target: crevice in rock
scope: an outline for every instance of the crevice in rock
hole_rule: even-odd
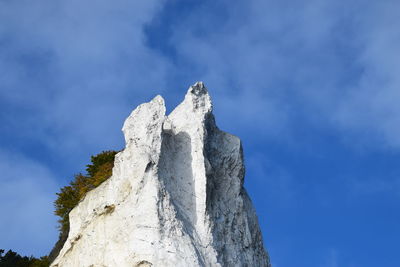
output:
[[[160,180],[169,194],[171,202],[173,203],[177,211],[178,218],[183,221],[189,232],[188,234],[193,235],[193,230],[197,220],[196,209],[195,183],[193,175],[192,164],[191,137],[186,132],[180,132],[175,134],[171,131],[164,131],[162,135],[162,141],[158,172]]]

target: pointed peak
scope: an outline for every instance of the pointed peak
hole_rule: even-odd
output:
[[[190,105],[187,107],[191,107],[190,110],[202,112],[200,113],[208,113],[212,111],[212,104],[210,96],[206,87],[205,87],[203,82],[197,82],[189,88],[186,95],[185,96],[185,100],[178,107],[183,105],[184,106]]]
[[[140,140],[140,137],[151,135],[151,131],[158,127],[161,127],[163,120],[164,122],[165,112],[166,108],[165,107],[164,100],[159,94],[150,101],[142,104],[132,111],[128,118],[125,121],[122,130],[124,133],[126,144],[128,144],[131,140],[136,139]]]
[[[202,81],[198,81],[200,82],[197,82],[189,88],[188,93],[194,94],[196,96],[200,96],[208,93],[207,89]]]
[[[160,95],[158,95],[154,97],[150,102],[150,103],[154,103],[155,102],[162,105],[163,107],[165,104],[164,98]]]

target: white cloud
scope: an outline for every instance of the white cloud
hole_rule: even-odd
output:
[[[396,12],[400,7],[399,1],[386,1],[373,4],[370,10],[361,16],[359,31],[357,37],[363,45],[358,59],[359,63],[363,68],[362,74],[356,85],[352,87],[347,98],[343,100],[336,116],[337,120],[345,127],[362,131],[373,132],[380,136],[385,143],[396,148],[400,147],[400,107],[398,104],[400,100],[400,77],[399,73],[400,65],[400,34],[398,30],[399,25]]]
[[[244,3],[223,1],[216,5],[206,2],[180,17],[166,43],[176,51],[177,57],[170,60],[147,46],[143,26],[152,21],[166,3],[162,1],[114,1],[111,6],[108,1],[91,1],[83,3],[77,0],[60,3],[47,1],[31,5],[24,1],[4,1],[0,3],[0,33],[2,37],[0,57],[0,79],[3,88],[0,94],[7,102],[27,110],[22,127],[30,130],[40,120],[42,126],[31,135],[57,149],[76,151],[79,146],[95,151],[100,148],[94,144],[102,143],[106,146],[117,146],[122,139],[118,130],[123,119],[135,105],[168,88],[168,79],[181,71],[194,80],[204,80],[213,94],[218,119],[225,129],[236,132],[251,128],[261,137],[286,138],[297,131],[293,126],[299,119],[312,121],[315,127],[327,127],[364,137],[356,140],[377,140],[397,148],[400,144],[400,111],[398,107],[400,82],[398,72],[400,42],[396,13],[398,2],[390,1],[363,4],[357,1],[345,3],[334,1],[282,1],[278,2],[254,0]]]
[[[315,127],[329,127],[334,131],[340,131],[343,135],[354,134],[355,140],[369,140],[368,145],[377,146],[384,144],[397,148],[400,146],[400,109],[398,103],[400,99],[400,79],[398,74],[400,49],[399,25],[396,12],[400,8],[398,1],[371,2],[367,4],[356,1],[347,2],[339,1],[282,1],[278,2],[253,0],[244,4],[228,1],[223,2],[221,16],[213,16],[216,7],[204,5],[188,16],[184,16],[179,24],[174,29],[171,41],[182,61],[189,61],[188,66],[195,66],[193,72],[203,80],[212,90],[216,104],[223,112],[216,111],[218,116],[227,124],[235,118],[235,124],[240,124],[241,128],[251,128],[265,137],[270,136],[282,138],[282,133],[296,132],[293,126],[299,119],[311,121]]]
[[[0,168],[2,173],[0,179],[0,201],[1,205],[0,226],[0,247],[7,250],[12,249],[23,255],[29,255],[42,256],[47,254],[55,243],[58,236],[58,232],[56,228],[56,219],[53,213],[53,203],[59,186],[53,175],[46,167],[39,163],[8,151],[0,150]]]
[[[80,151],[98,152],[100,149],[120,146],[122,138],[120,130],[123,120],[138,103],[146,101],[164,88],[166,72],[169,63],[146,46],[143,28],[162,6],[163,1],[154,0],[146,1],[130,1],[126,0],[112,1],[79,1],[73,0],[64,2],[44,1],[32,3],[28,1],[0,1],[0,10],[0,96],[5,105],[13,106],[13,119],[7,120],[8,126],[19,132],[15,134],[24,138],[23,133],[29,133],[29,139],[43,143],[56,153],[75,154]]]

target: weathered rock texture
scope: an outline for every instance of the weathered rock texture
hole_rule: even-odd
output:
[[[254,209],[243,186],[244,168],[241,142],[237,137],[221,131],[215,125],[210,98],[204,84],[200,82],[189,88],[184,100],[169,116],[165,115],[164,100],[159,96],[135,109],[126,120],[123,127],[127,147],[116,156],[112,177],[88,194],[70,214],[70,230],[68,239],[60,253],[51,266],[119,266],[247,266],[251,267],[270,266],[268,255],[264,249],[261,234]]]

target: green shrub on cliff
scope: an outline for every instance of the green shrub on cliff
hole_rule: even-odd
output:
[[[57,195],[58,197],[55,202],[55,214],[60,217],[59,224],[60,222],[60,231],[62,232],[68,229],[69,220],[68,216],[71,210],[85,197],[86,193],[98,186],[112,175],[112,169],[114,165],[114,159],[117,151],[103,151],[101,153],[91,157],[91,164],[88,164],[86,169],[87,173],[85,176],[81,173],[75,175],[73,181],[71,181],[69,185],[62,187]]]
[[[69,228],[69,213],[85,196],[88,192],[98,186],[112,175],[112,169],[114,165],[114,161],[115,155],[119,152],[115,151],[104,151],[94,156],[91,156],[91,164],[86,165],[86,170],[87,174],[85,176],[81,173],[76,174],[70,184],[61,188],[57,195],[58,197],[54,203],[55,207],[55,215],[59,216],[59,228],[60,232],[59,239],[48,257],[52,260],[57,256],[68,236]]]

